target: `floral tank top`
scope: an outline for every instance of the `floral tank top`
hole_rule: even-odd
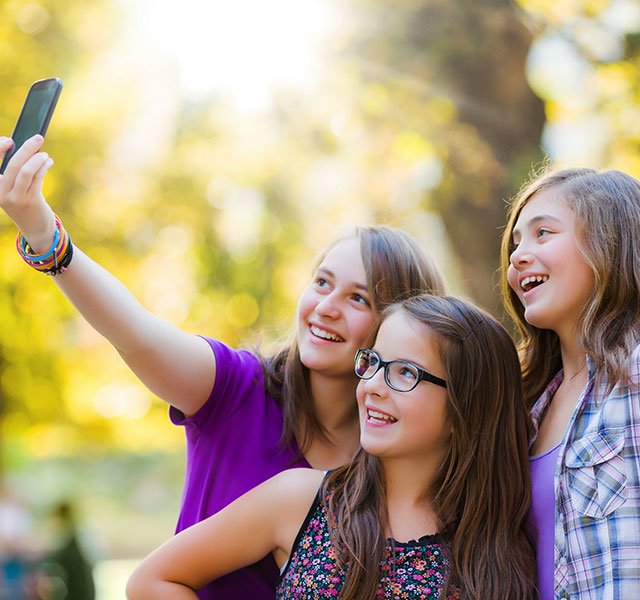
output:
[[[279,578],[276,590],[276,600],[295,600],[329,598],[336,599],[346,579],[346,570],[338,566],[336,550],[331,542],[326,503],[321,501],[319,492],[295,540],[290,557]],[[445,554],[442,539],[437,535],[428,535],[406,543],[388,540],[381,570],[381,579],[377,595],[378,600],[438,600],[448,572],[448,560]],[[445,596],[447,600],[459,600],[458,590],[452,590]]]

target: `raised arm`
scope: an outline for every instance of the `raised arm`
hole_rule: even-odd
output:
[[[215,357],[207,342],[197,336],[186,333],[156,317],[143,307],[117,279],[75,247],[73,258],[66,272],[57,275],[54,279],[60,289],[92,327],[112,343],[131,369],[152,392],[188,415],[195,413],[206,400],[215,382]],[[9,163],[0,181],[0,206],[22,232],[34,252],[45,252],[52,244],[55,228],[54,214],[42,193],[42,184],[46,173],[53,163],[46,153],[38,152],[43,140],[41,136],[34,136],[19,149]],[[0,138],[0,162],[12,143],[9,138]]]
[[[256,562],[271,552],[280,567],[288,558],[293,544],[322,480],[322,472],[309,469],[292,469],[279,474],[245,494],[218,513],[182,532],[157,549],[143,561],[130,578],[127,587],[127,600],[193,600],[197,598],[195,591],[214,579]]]

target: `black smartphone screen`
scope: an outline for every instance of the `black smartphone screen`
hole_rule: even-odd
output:
[[[13,148],[7,152],[0,168],[0,173],[4,173],[6,166],[10,159],[26,140],[38,133],[44,136],[48,127],[49,123],[62,88],[62,81],[56,77],[35,82],[30,89],[22,109],[12,136],[14,143]]]

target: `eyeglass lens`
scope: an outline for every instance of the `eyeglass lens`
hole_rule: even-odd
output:
[[[419,378],[419,372],[415,366],[402,361],[397,361],[383,362],[377,354],[370,350],[360,350],[356,357],[356,364],[355,369],[358,376],[364,379],[371,379],[384,363],[385,374],[385,381],[393,388],[399,391],[409,391],[415,386]]]

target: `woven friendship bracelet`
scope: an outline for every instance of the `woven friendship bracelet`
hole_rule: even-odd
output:
[[[54,215],[56,228],[54,234],[54,238],[51,246],[46,252],[39,254],[35,254],[20,230],[16,240],[16,248],[19,254],[27,264],[36,270],[52,276],[59,274],[65,271],[69,265],[73,256],[73,246],[70,237],[62,225],[61,221],[57,215]]]

